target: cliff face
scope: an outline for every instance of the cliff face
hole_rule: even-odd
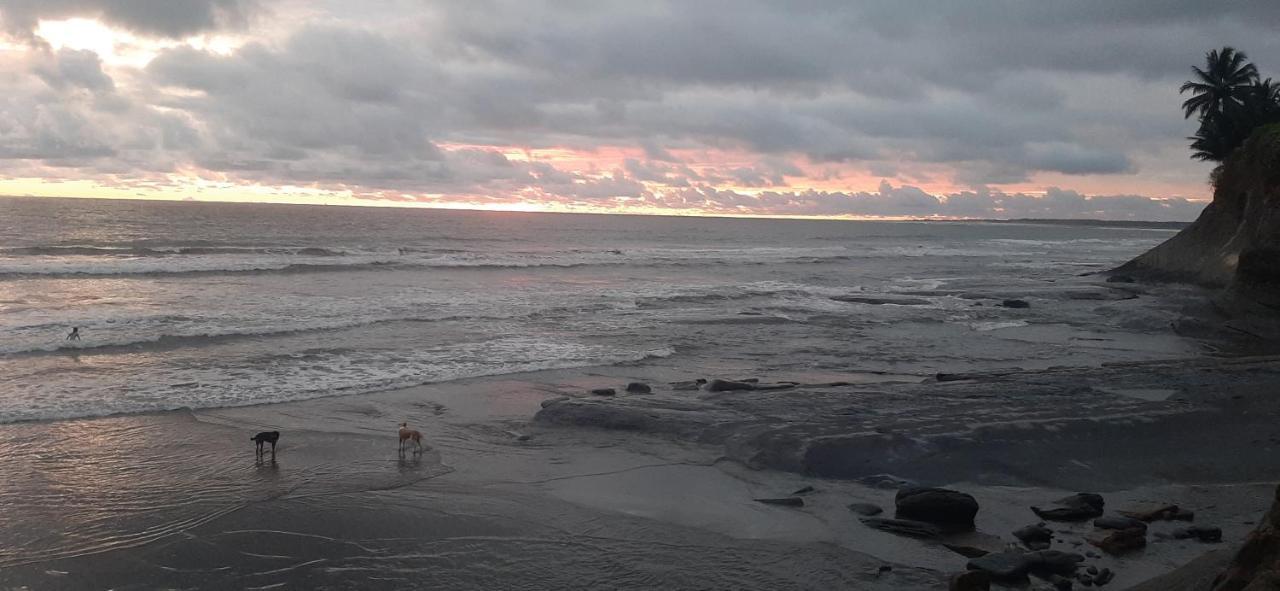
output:
[[[1183,281],[1224,288],[1228,307],[1242,307],[1251,312],[1259,308],[1280,311],[1280,124],[1259,128],[1242,147],[1232,154],[1214,175],[1214,199],[1194,223],[1169,240],[1118,268],[1114,272],[1160,280]]]
[[[1273,591],[1280,588],[1280,488],[1278,488],[1275,503],[1255,530],[1251,533],[1235,556],[1227,570],[1217,577],[1212,587],[1213,591]]]

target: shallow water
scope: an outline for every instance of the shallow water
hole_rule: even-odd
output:
[[[1077,275],[1114,266],[1172,235],[1170,230],[975,223],[913,223],[671,218],[0,198],[0,403],[0,422],[240,405],[382,390],[416,384],[523,371],[652,361],[680,368],[713,360],[761,371],[887,371],[911,374],[1017,366],[1029,367],[1188,355],[1200,350],[1168,329],[1183,293],[1133,299],[1124,287]],[[1004,298],[1028,299],[1033,307],[1019,311],[996,306]],[[70,326],[81,326],[82,341],[63,340]]]

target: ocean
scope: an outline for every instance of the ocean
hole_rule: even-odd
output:
[[[0,209],[0,422],[9,422],[246,405],[380,391],[427,383],[547,369],[634,364],[662,365],[674,375],[701,376],[885,374],[924,378],[938,372],[1081,365],[1199,354],[1205,346],[1177,335],[1169,325],[1192,290],[1170,287],[1157,295],[1095,276],[1172,236],[1174,229],[1023,223],[844,221],[658,217],[176,202],[3,198]],[[998,305],[1008,298],[1025,299],[1031,307],[1015,310]],[[80,327],[81,340],[65,339],[72,327]]]

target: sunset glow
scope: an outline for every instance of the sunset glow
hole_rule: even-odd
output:
[[[12,195],[384,205],[514,210],[824,217],[984,217],[1002,215],[1191,219],[1208,199],[1207,166],[1188,161],[1176,89],[1178,72],[1138,78],[1102,71],[1050,79],[1054,66],[995,74],[993,96],[918,73],[910,59],[900,65],[915,85],[890,92],[838,64],[808,74],[794,64],[777,75],[742,56],[687,53],[695,72],[658,71],[609,39],[591,37],[533,12],[487,31],[474,30],[468,12],[439,6],[406,18],[404,5],[376,2],[361,11],[283,1],[240,6],[233,15],[221,4],[182,18],[112,9],[75,11],[28,9],[5,22],[32,22],[29,32],[11,27],[0,52],[14,89],[4,113],[12,122],[0,176],[0,193]],[[1159,104],[1157,117],[1149,103],[1101,105],[1088,100],[1089,85],[1120,85]],[[783,32],[817,34],[822,15],[770,14]],[[583,59],[594,52],[619,61],[608,69]],[[662,14],[640,11],[634,18],[655,25],[667,22]],[[1002,107],[1012,90],[1029,96]],[[1034,201],[1050,193],[1070,199]],[[616,10],[600,18],[623,18]]]

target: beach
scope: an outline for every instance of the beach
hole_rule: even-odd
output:
[[[1280,363],[1267,358],[1183,372],[1208,378],[1201,381],[1133,368],[1002,378],[994,386],[1040,389],[1016,409],[1002,405],[1005,419],[978,426],[965,417],[908,427],[882,416],[875,423],[938,448],[917,458],[867,442],[856,456],[891,462],[859,477],[833,479],[746,462],[709,438],[530,421],[543,402],[569,395],[578,404],[672,408],[671,399],[702,403],[723,396],[663,390],[606,401],[584,393],[587,388],[662,373],[647,367],[542,372],[384,393],[249,407],[8,425],[3,429],[7,480],[3,493],[6,548],[0,581],[7,588],[400,588],[437,585],[450,588],[936,588],[967,560],[941,545],[869,529],[844,506],[857,501],[891,507],[896,477],[951,486],[975,494],[982,506],[972,544],[1000,544],[1007,532],[1035,520],[1026,507],[1083,488],[1104,494],[1110,503],[1169,502],[1196,509],[1198,521],[1221,526],[1227,539],[1240,539],[1269,501],[1273,451],[1280,438],[1271,423],[1275,402],[1267,395]],[[1151,393],[1154,381],[1189,383],[1173,403],[1122,397],[1084,417],[1077,408],[1046,409],[1043,399],[1091,374],[1118,387]],[[1089,561],[1118,571],[1117,588],[1172,569],[1214,547],[1194,541],[1167,541],[1125,558]],[[838,392],[843,406],[858,396],[920,395],[922,386],[881,382],[787,393],[811,408]],[[935,409],[959,401],[981,407],[973,394],[994,385],[978,381],[932,384]],[[401,457],[388,424],[401,416],[426,433],[429,450]],[[284,432],[275,461],[256,462],[247,434],[270,425]],[[814,486],[801,509],[764,506],[754,499],[777,496]],[[939,425],[956,430],[987,429],[967,447]],[[773,427],[794,428],[797,422],[773,418]]]
[[[1069,227],[1033,224],[796,222],[772,220],[621,220],[605,216],[531,216],[495,235],[488,213],[402,219],[358,212],[294,225],[293,209],[258,206],[165,210],[165,225],[147,226],[128,210],[110,238],[9,233],[0,264],[8,335],[0,385],[0,588],[59,589],[105,588],[940,589],[968,560],[945,544],[999,550],[1016,541],[1009,533],[1038,519],[1028,508],[1077,492],[1102,493],[1110,508],[1168,502],[1196,512],[1196,523],[1221,527],[1225,544],[1158,538],[1177,524],[1153,524],[1150,546],[1136,553],[1087,559],[1117,573],[1111,588],[1127,588],[1240,539],[1272,500],[1278,360],[1268,345],[1221,324],[1205,291],[1185,286],[1108,281],[1098,273],[1171,234],[1170,229]],[[868,527],[847,505],[868,502],[892,515],[896,490],[907,485],[943,486],[972,494],[980,506],[973,534],[924,541]],[[1088,552],[1086,524],[1055,524],[1054,549]],[[400,455],[394,431],[402,421],[424,433],[425,451]],[[251,435],[280,430],[276,458],[255,459]],[[65,325],[79,325],[87,342],[63,342]],[[747,386],[717,391],[698,380],[730,380]],[[128,235],[182,227],[184,238]],[[760,503],[778,498],[801,498],[801,506]],[[361,229],[333,235],[336,219]],[[200,226],[205,217],[244,222]]]

